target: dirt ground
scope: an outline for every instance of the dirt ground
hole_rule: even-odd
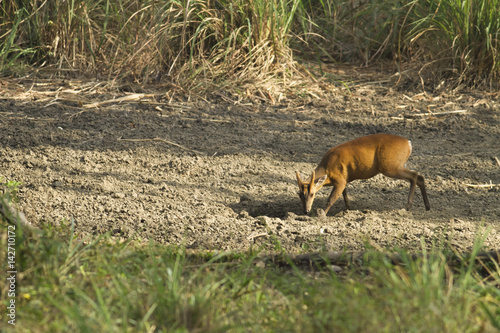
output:
[[[77,233],[83,235],[97,235],[108,232],[120,239],[134,238],[169,244],[183,244],[190,249],[244,250],[264,244],[266,249],[272,250],[272,239],[278,240],[283,248],[291,252],[322,250],[359,250],[368,245],[383,248],[405,248],[417,252],[422,250],[422,239],[427,248],[450,245],[458,250],[469,251],[479,233],[487,230],[486,249],[498,249],[500,242],[500,167],[495,157],[500,158],[500,100],[487,93],[423,94],[415,92],[361,85],[338,93],[329,101],[312,98],[310,103],[233,103],[222,99],[211,102],[170,102],[161,95],[147,96],[140,101],[104,104],[93,108],[85,108],[74,99],[57,97],[53,90],[50,98],[37,98],[22,90],[24,98],[0,90],[0,177],[21,182],[19,208],[35,226],[74,220]],[[393,133],[412,139],[413,151],[407,165],[425,177],[431,210],[425,211],[421,194],[417,188],[412,211],[404,210],[409,189],[408,182],[378,176],[369,180],[352,182],[348,186],[352,210],[344,211],[344,201],[338,200],[325,218],[317,215],[316,210],[325,206],[331,188],[321,190],[314,203],[312,216],[302,215],[295,177],[296,169],[306,176],[312,171],[328,148],[357,137],[375,133]],[[112,96],[96,96],[94,100],[103,100]],[[497,186],[471,187],[490,183]],[[420,115],[432,111],[434,115]]]

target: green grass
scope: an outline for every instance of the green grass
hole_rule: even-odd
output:
[[[405,261],[404,265],[394,266],[383,256],[374,252],[368,254],[367,266],[346,268],[339,276],[326,268],[313,272],[292,266],[290,270],[268,264],[266,268],[255,264],[258,251],[243,253],[187,253],[184,248],[154,244],[118,243],[107,236],[79,241],[69,223],[56,228],[47,227],[28,236],[17,232],[16,241],[17,289],[16,294],[16,332],[23,332],[231,332],[492,332],[500,327],[499,265],[490,266],[487,270],[466,260],[459,267],[450,267],[439,251],[429,253],[428,259]],[[2,295],[0,329],[14,332],[4,315],[9,300],[6,296],[7,282],[2,278],[0,284]],[[6,225],[1,223],[0,262],[5,263],[7,246]],[[8,269],[2,264],[1,271]]]

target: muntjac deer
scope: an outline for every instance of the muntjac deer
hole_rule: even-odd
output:
[[[411,142],[403,137],[387,134],[375,134],[362,137],[339,145],[332,148],[325,154],[317,167],[308,180],[302,181],[297,170],[296,175],[299,188],[299,194],[305,215],[310,213],[316,192],[324,186],[333,186],[333,190],[329,196],[325,210],[325,215],[342,193],[346,208],[349,209],[349,202],[346,191],[346,184],[357,179],[368,179],[380,173],[388,177],[399,179],[407,179],[410,183],[410,189],[406,210],[410,210],[415,192],[416,185],[420,187],[426,210],[431,210],[426,191],[423,177],[416,172],[406,168],[405,164],[411,153],[412,149]]]

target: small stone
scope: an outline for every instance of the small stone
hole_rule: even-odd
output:
[[[56,180],[52,182],[51,186],[55,188],[57,187],[61,187],[63,186],[63,182],[59,180]]]
[[[317,217],[322,218],[326,218],[326,214],[324,210],[320,208],[318,209],[317,209],[316,213]]]
[[[243,202],[247,201],[251,201],[252,200],[250,196],[246,194],[242,194],[244,195],[240,196],[240,203]]]
[[[256,220],[257,224],[264,226],[266,226],[269,224],[267,223],[268,217],[264,216],[258,216]]]
[[[337,273],[343,271],[342,267],[335,265],[330,265],[330,270]]]
[[[238,214],[238,218],[242,219],[249,218],[250,216],[248,212],[244,210],[243,210]]]

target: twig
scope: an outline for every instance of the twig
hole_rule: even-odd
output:
[[[192,108],[193,107],[183,105],[170,103],[166,104],[162,102],[150,102],[147,104],[154,105],[158,105],[156,106],[161,108],[160,109],[164,107],[164,108],[177,109],[182,109],[191,110]],[[164,110],[160,110],[158,111],[162,111]]]
[[[175,146],[185,150],[193,152],[200,155],[206,155],[202,152],[187,148],[187,147],[181,145],[174,142],[159,138],[147,139],[124,139],[120,137],[120,138],[116,139],[119,141],[136,142],[142,142],[155,141],[167,143],[167,144]]]
[[[257,234],[253,234],[247,237],[248,240],[253,240],[259,237],[263,237],[268,236],[268,233],[266,232],[262,232],[264,233]]]
[[[145,94],[141,93],[139,94],[135,94],[129,95],[114,99],[91,103],[89,104],[85,104],[81,107],[86,108],[92,108],[101,106],[105,104],[115,103],[128,102],[140,101],[141,99],[150,97],[154,97],[154,95],[152,94]]]
[[[232,122],[228,120],[218,119],[213,119],[197,118],[183,117],[179,117],[180,120],[198,121],[204,122],[208,122],[225,123],[230,123]]]
[[[471,152],[464,152],[465,153],[448,154],[450,153],[444,154],[447,156],[460,157],[473,155],[475,153]]]
[[[465,184],[466,186],[473,187],[484,188],[488,187],[491,188],[495,187],[500,186],[500,184],[492,184],[492,183],[490,179],[490,184]]]
[[[454,111],[438,112],[436,113],[432,112],[422,113],[407,115],[408,116],[434,116],[450,114],[462,113],[466,113],[468,111],[466,110],[456,110]]]
[[[494,158],[498,166],[500,167],[500,160],[495,156]]]

